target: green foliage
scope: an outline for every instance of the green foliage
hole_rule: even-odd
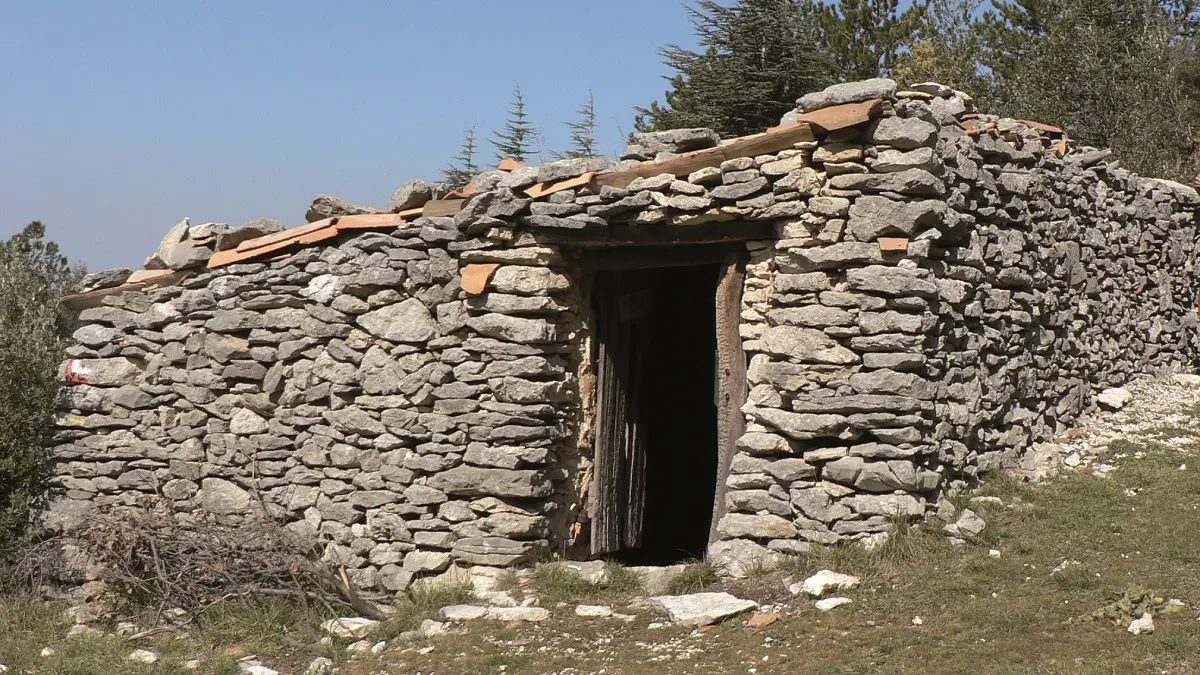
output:
[[[674,595],[701,592],[715,585],[721,581],[722,568],[714,562],[706,559],[689,563],[669,580],[667,586],[667,593]]]
[[[1200,123],[1200,91],[1195,87],[1198,64],[1193,33],[1197,11],[1188,5],[1152,0],[1066,0],[1059,15],[1044,27],[1044,34],[1027,49],[1007,81],[1007,112],[1062,125],[1072,138],[1086,144],[1111,148],[1127,167],[1143,175],[1164,176],[1182,180],[1190,179],[1200,163],[1197,134]]]
[[[903,12],[899,12],[899,0],[839,0],[838,2],[820,6],[819,19],[823,44],[834,59],[840,79],[851,81],[890,75],[900,56],[912,42],[923,19],[923,7],[915,3]]]
[[[971,94],[981,109],[990,110],[995,81],[994,73],[981,65],[980,58],[986,46],[988,37],[984,25],[976,19],[985,0],[927,0],[924,10],[924,19],[909,50],[898,58],[892,75],[902,86],[931,81],[949,85]]]
[[[503,130],[493,132],[494,138],[490,141],[495,148],[497,162],[508,158],[524,161],[534,154],[533,145],[536,141],[537,133],[528,119],[521,89],[518,83],[514,90],[514,97],[509,116],[505,123]]]
[[[444,181],[453,189],[458,189],[464,187],[480,173],[480,167],[475,163],[476,147],[476,126],[472,126],[466,132],[459,154],[453,158],[453,163],[447,168],[442,170]]]
[[[555,153],[556,158],[590,158],[598,156],[595,144],[595,133],[596,123],[593,91],[589,89],[587,102],[578,111],[579,117],[577,121],[565,123],[571,132],[571,147],[564,153]]]
[[[742,0],[729,7],[712,0],[702,0],[688,9],[700,49],[696,52],[672,43],[659,51],[666,65],[673,71],[663,103],[652,102],[648,108],[637,108],[635,127],[638,131],[658,131],[677,128],[708,127],[727,137],[757,133],[778,123],[779,118],[794,107],[797,97],[832,83],[833,65],[820,47],[816,7],[808,0]]]
[[[0,542],[20,542],[27,536],[32,517],[42,502],[48,477],[49,461],[44,442],[52,416],[59,385],[56,371],[67,339],[74,328],[73,318],[59,306],[58,297],[75,289],[82,276],[82,269],[72,267],[55,243],[45,240],[45,226],[35,221],[8,240],[0,243],[0,384],[0,490]],[[0,546],[0,561],[16,553],[18,546]]]

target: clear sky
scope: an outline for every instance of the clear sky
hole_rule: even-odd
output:
[[[521,84],[530,118],[543,132],[545,150],[563,149],[569,134],[563,125],[594,90],[602,151],[619,152],[633,119],[632,107],[661,97],[666,85],[657,49],[666,42],[692,43],[691,27],[679,0],[459,0],[349,0],[339,3],[310,0],[0,0],[0,237],[8,237],[32,220],[42,220],[69,256],[93,269],[140,266],[167,230],[180,219],[237,223],[264,216],[299,225],[313,196],[324,191],[366,205],[385,206],[393,189],[412,177],[434,179],[458,149],[465,129],[477,123],[481,137],[502,125],[514,85]],[[491,161],[491,145],[483,142],[481,164]]]

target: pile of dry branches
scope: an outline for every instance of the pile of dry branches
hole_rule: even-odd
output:
[[[96,516],[78,537],[79,545],[117,601],[145,607],[180,608],[195,616],[212,605],[229,600],[267,596],[289,596],[306,604],[313,602],[334,612],[337,605],[373,618],[384,618],[378,607],[364,599],[343,570],[320,562],[320,545],[311,540],[304,541],[275,522],[263,519],[228,526],[209,519],[179,523],[167,507],[153,506],[144,509]]]

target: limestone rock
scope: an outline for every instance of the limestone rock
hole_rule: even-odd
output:
[[[306,214],[306,222],[311,223],[338,216],[372,213],[374,209],[357,205],[335,196],[320,193],[313,201]]]
[[[854,576],[838,573],[831,570],[821,570],[807,578],[801,584],[793,584],[789,589],[794,596],[803,593],[813,597],[821,597],[831,590],[847,590],[855,588],[860,584],[860,579]]]
[[[673,596],[656,596],[649,598],[650,603],[659,610],[665,612],[670,620],[677,623],[700,626],[717,623],[723,620],[752,610],[758,607],[758,602],[741,599],[727,593],[719,592],[717,593],[701,593]]]
[[[1110,410],[1120,410],[1133,400],[1133,395],[1129,390],[1122,388],[1110,388],[1101,392],[1096,399],[1099,404]]]
[[[815,92],[804,95],[797,102],[797,110],[802,113],[836,105],[866,101],[877,98],[888,99],[893,97],[897,89],[897,84],[893,80],[881,78],[876,78],[863,81],[838,84],[829,87],[819,92]]]
[[[407,182],[395,190],[389,202],[388,209],[392,212],[398,212],[422,206],[433,198],[433,185],[420,179],[415,179]]]
[[[237,248],[242,242],[286,230],[286,225],[280,221],[271,219],[261,218],[249,221],[234,229],[217,237],[216,246],[216,251],[224,251]]]
[[[437,322],[423,303],[415,298],[408,298],[398,303],[386,306],[359,316],[355,320],[358,325],[373,335],[393,342],[404,343],[419,343],[427,341],[434,337],[438,331]]]
[[[820,611],[824,612],[829,611],[837,607],[852,603],[851,599],[843,597],[835,597],[818,600],[815,604],[815,608]]]
[[[367,637],[379,626],[380,622],[376,620],[362,617],[344,617],[325,621],[321,625],[322,630],[336,637],[347,639],[361,639]]]
[[[220,478],[211,477],[203,479],[200,494],[200,503],[202,508],[215,514],[222,515],[245,512],[250,506],[252,498],[250,493],[231,482]]]

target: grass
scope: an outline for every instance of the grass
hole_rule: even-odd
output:
[[[722,570],[718,564],[709,560],[700,560],[689,563],[669,580],[667,584],[667,594],[675,595],[702,592],[717,585],[722,579]]]
[[[434,618],[441,608],[452,605],[472,603],[475,599],[474,588],[469,580],[440,580],[436,581],[418,581],[394,604],[394,612],[387,622],[380,625],[371,637],[378,640],[389,640],[404,632],[416,630],[425,619]]]
[[[543,605],[547,605],[559,602],[585,602],[614,601],[626,598],[640,592],[642,585],[640,577],[634,572],[619,564],[610,562],[605,567],[605,580],[601,582],[592,582],[582,576],[576,571],[562,564],[551,562],[535,566],[530,579],[532,588],[536,591]]]
[[[241,673],[236,661],[244,656],[257,654],[269,659],[275,669],[302,669],[315,656],[336,657],[336,652],[319,646],[321,616],[297,603],[280,600],[221,603],[213,606],[183,632],[154,636],[134,641],[111,635],[66,638],[71,622],[62,615],[63,605],[16,593],[0,599],[0,662],[9,667],[9,672],[33,672],[57,675],[149,674],[160,675],[192,672],[184,668],[185,661],[198,660],[204,673]],[[161,658],[156,664],[132,663],[126,657],[137,647],[157,652]],[[40,656],[45,646],[56,650],[52,656]]]

